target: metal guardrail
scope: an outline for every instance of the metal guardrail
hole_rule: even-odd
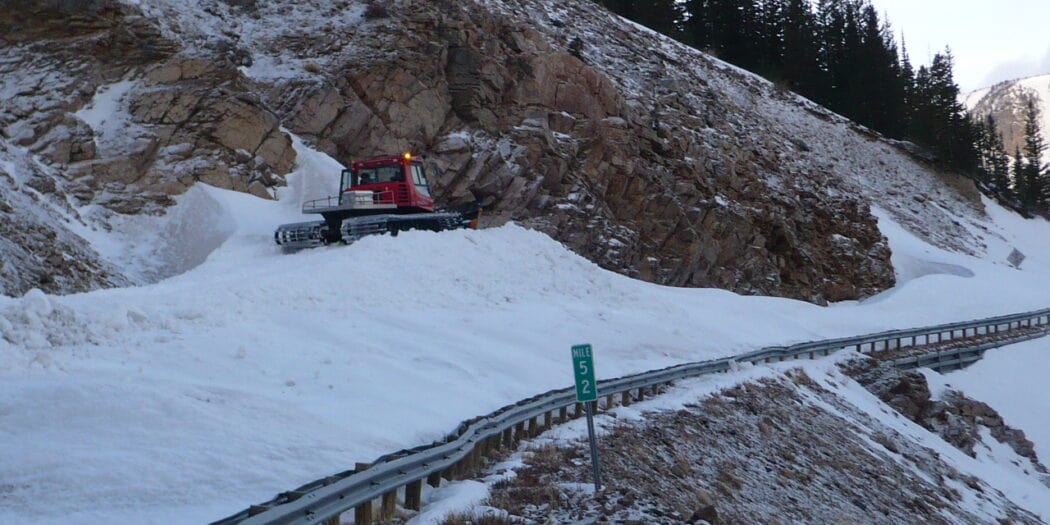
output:
[[[575,402],[574,389],[566,388],[548,392],[502,408],[488,415],[464,421],[443,441],[382,456],[370,465],[317,480],[221,520],[212,525],[278,525],[337,524],[341,513],[354,509],[356,525],[372,524],[374,500],[380,500],[379,519],[384,520],[393,515],[400,491],[405,508],[420,510],[422,481],[437,487],[441,478],[454,479],[470,476],[479,469],[481,456],[501,447],[513,447],[521,439],[534,436],[554,422],[561,422],[583,415],[583,405]],[[994,336],[999,340],[970,347],[931,352],[891,361],[894,365],[907,368],[930,366],[940,370],[960,368],[977,360],[988,349],[1047,335],[1050,331],[1050,309],[914,329],[889,331],[861,336],[770,347],[732,357],[685,364],[599,382],[598,390],[607,408],[613,406],[617,393],[625,405],[677,380],[730,371],[743,362],[758,364],[824,356],[847,349],[870,353],[938,345],[944,342]]]

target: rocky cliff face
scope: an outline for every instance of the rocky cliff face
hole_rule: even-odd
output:
[[[1024,150],[1024,115],[1028,101],[1034,102],[1041,113],[1040,126],[1045,138],[1050,131],[1050,74],[1028,78],[1002,82],[991,87],[979,90],[969,94],[965,98],[964,103],[974,114],[982,118],[989,114],[994,117],[1008,154],[1013,155],[1016,149]],[[1043,161],[1050,162],[1050,152],[1048,152]]]
[[[537,0],[470,2],[407,0],[369,7],[359,2],[143,1],[135,5],[99,0],[90,3],[16,2],[19,8],[0,13],[0,85],[5,98],[0,114],[4,142],[32,157],[76,211],[105,209],[107,213],[79,214],[76,222],[106,221],[107,214],[159,213],[197,181],[269,198],[296,161],[290,133],[341,161],[408,149],[421,153],[441,171],[434,182],[439,198],[448,204],[477,199],[487,208],[489,225],[514,220],[547,233],[606,268],[663,285],[721,287],[743,293],[787,296],[820,303],[869,296],[895,283],[887,247],[868,205],[877,204],[922,236],[953,249],[974,250],[970,235],[955,218],[979,208],[973,191],[946,188],[933,173],[875,135],[774,86],[612,16],[590,3]],[[105,279],[71,279],[61,292],[105,284]],[[4,293],[24,293],[26,284],[8,284]]]

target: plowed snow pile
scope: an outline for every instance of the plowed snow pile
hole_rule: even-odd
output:
[[[541,234],[512,225],[493,229],[367,238],[353,245],[282,254],[270,238],[276,224],[300,219],[297,203],[331,185],[332,161],[300,147],[300,168],[279,204],[203,186],[168,216],[184,222],[200,207],[223,220],[231,235],[193,270],[151,285],[54,298],[35,291],[20,298],[0,297],[0,523],[198,523],[217,519],[283,490],[389,452],[438,439],[462,420],[572,381],[567,349],[580,341],[594,344],[600,378],[743,352],[756,347],[1045,308],[1050,232],[1045,222],[1023,221],[989,203],[989,232],[978,232],[989,246],[987,260],[945,252],[925,244],[885,218],[881,222],[895,252],[903,285],[863,304],[841,304],[825,308],[790,300],[739,296],[719,290],[673,289],[642,283],[601,269]],[[202,228],[175,228],[179,236],[153,241],[157,250],[194,250],[193,239],[214,234]],[[1018,271],[1004,261],[1014,246],[1029,256]],[[95,231],[93,243],[122,243]]]

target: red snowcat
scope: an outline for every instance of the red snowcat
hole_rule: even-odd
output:
[[[407,153],[401,156],[380,157],[351,163],[351,168],[343,171],[338,195],[304,203],[302,210],[304,214],[320,214],[324,220],[280,225],[274,233],[275,242],[287,251],[291,251],[334,243],[351,243],[367,235],[390,233],[395,236],[401,231],[417,229],[421,230],[440,231],[467,227],[476,228],[480,209],[476,203],[451,208],[435,209],[423,162]]]

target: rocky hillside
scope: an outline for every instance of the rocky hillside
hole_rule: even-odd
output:
[[[464,521],[448,520],[444,523],[468,523],[475,514],[493,516],[492,523],[543,522],[594,522],[670,524],[819,523],[1043,523],[1040,517],[1019,506],[1026,498],[1011,499],[994,480],[973,475],[980,456],[993,447],[1005,451],[1019,471],[1036,483],[1046,483],[1046,470],[1021,431],[1007,427],[993,409],[950,389],[936,400],[919,372],[903,373],[864,359],[844,364],[849,376],[820,365],[785,372],[733,386],[674,410],[643,410],[644,417],[618,417],[598,442],[604,483],[601,494],[588,490],[591,477],[588,444],[582,439],[563,438],[555,431],[489,472],[490,494],[480,509],[464,513]],[[895,409],[871,403],[861,384]],[[917,425],[902,422],[901,414]],[[515,470],[512,476],[499,469]]]
[[[40,175],[40,182],[8,180],[0,189],[4,265],[16,268],[0,277],[0,293],[17,295],[36,285],[50,292],[67,292],[163,277],[175,270],[139,276],[120,273],[125,261],[93,252],[75,232],[105,229],[125,215],[160,214],[198,181],[271,199],[297,160],[292,135],[341,161],[411,148],[441,168],[434,184],[446,203],[479,200],[493,225],[512,220],[547,233],[606,268],[663,285],[721,287],[743,293],[781,295],[820,303],[869,296],[894,284],[889,250],[869,206],[876,205],[935,244],[966,252],[982,250],[964,222],[982,211],[973,186],[919,164],[894,144],[769,83],[618,18],[589,3],[554,0],[343,2],[259,2],[252,0],[22,1],[0,14],[1,174],[7,162],[33,163]]]
[[[1008,154],[1012,155],[1016,149],[1024,149],[1024,112],[1028,100],[1034,101],[1041,112],[1041,127],[1044,137],[1050,136],[1050,75],[1039,76],[1002,82],[991,87],[979,90],[965,96],[964,103],[972,112],[981,117],[991,114],[995,119]],[[1047,152],[1044,160],[1050,163],[1050,152]]]

